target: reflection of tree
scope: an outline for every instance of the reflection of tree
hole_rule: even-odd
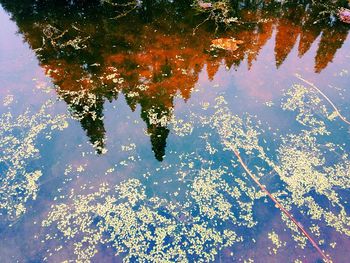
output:
[[[298,49],[298,53],[299,57],[302,57],[310,48],[312,44],[317,38],[319,35],[321,31],[321,27],[319,25],[315,25],[313,20],[313,16],[310,14],[306,12],[305,11],[303,15],[301,12],[299,19],[298,17],[297,21],[300,21],[301,27],[300,37]]]
[[[91,103],[87,100],[84,104],[84,100],[80,100],[79,104],[70,102],[71,99],[69,95],[65,100],[70,106],[71,111],[76,114],[80,114],[80,118],[79,118],[82,128],[86,131],[87,135],[90,139],[90,141],[94,146],[94,147],[99,154],[103,152],[104,147],[104,143],[105,131],[103,119],[103,110],[104,98],[100,96],[97,97],[95,103]]]
[[[179,92],[185,100],[189,99],[191,91],[198,80],[198,76],[205,66],[210,80],[214,78],[223,60],[227,67],[237,66],[246,58],[250,69],[261,50],[276,30],[275,49],[276,66],[280,66],[296,44],[299,35],[299,56],[303,56],[321,33],[322,35],[315,61],[315,71],[319,72],[327,66],[343,43],[347,35],[347,30],[341,27],[324,29],[313,26],[313,8],[306,10],[305,5],[286,4],[282,6],[271,1],[259,6],[250,1],[234,1],[237,7],[237,15],[243,23],[234,27],[232,31],[225,32],[225,36],[232,36],[244,42],[235,53],[217,52],[206,52],[210,47],[210,43],[217,35],[201,26],[192,36],[193,28],[200,23],[201,19],[194,19],[188,1],[176,1],[172,3],[165,1],[146,1],[125,19],[113,20],[109,18],[115,16],[114,9],[97,1],[81,2],[62,1],[53,3],[45,1],[17,1],[1,0],[2,5],[11,13],[25,39],[37,55],[41,65],[57,87],[58,93],[69,106],[74,116],[78,119],[98,152],[103,152],[105,131],[103,120],[103,107],[105,100],[113,101],[119,92],[123,93],[130,108],[134,111],[137,105],[141,105],[141,117],[146,123],[155,155],[158,160],[162,160],[165,153],[166,140],[169,132],[166,126],[172,115],[175,97]]]
[[[276,62],[276,66],[279,67],[284,61],[293,48],[297,40],[300,29],[299,27],[293,24],[292,24],[288,21],[282,21],[284,20],[280,21],[277,27],[276,42],[275,50]]]
[[[148,117],[147,112],[143,111],[141,115],[142,119],[146,121],[147,125],[147,129],[150,136],[152,147],[152,149],[155,155],[155,157],[158,161],[162,161],[165,154],[166,140],[168,136],[169,132],[169,129],[163,126],[155,124],[151,124],[149,121]]]
[[[338,49],[342,46],[346,39],[348,34],[348,30],[342,29],[344,30],[339,30],[335,31],[330,29],[325,29],[322,33],[322,35],[321,39],[319,43],[319,47],[317,51],[317,54],[315,58],[316,63],[315,64],[315,71],[318,73],[322,71],[332,61]]]

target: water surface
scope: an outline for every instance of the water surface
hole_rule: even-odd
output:
[[[0,198],[1,238],[0,253],[4,262],[60,262],[66,260],[87,262],[156,261],[277,262],[317,262],[323,260],[318,252],[246,173],[233,151],[238,151],[249,169],[296,219],[334,262],[347,262],[350,228],[349,189],[350,185],[349,126],[340,116],[350,120],[349,108],[350,94],[348,89],[350,58],[349,27],[341,24],[314,24],[316,17],[312,9],[304,5],[280,5],[272,2],[257,6],[241,3],[237,4],[238,23],[226,30],[216,28],[212,22],[201,24],[205,17],[197,13],[186,3],[154,3],[147,1],[125,16],[117,19],[118,10],[99,3],[11,1],[2,0],[0,12],[0,150]],[[220,37],[232,37],[244,41],[235,52],[211,48],[211,41]],[[316,85],[317,89],[298,78],[299,76]]]

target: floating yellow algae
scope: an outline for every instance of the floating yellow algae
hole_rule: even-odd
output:
[[[12,95],[7,95],[3,100],[3,106],[8,106],[13,103],[14,99],[14,96]]]
[[[280,239],[278,234],[274,231],[273,231],[269,233],[268,232],[268,237],[271,241],[274,246],[272,249],[272,252],[275,254],[277,254],[278,248],[279,250],[282,246],[286,246],[286,242],[282,242]]]
[[[327,225],[342,234],[350,236],[350,218],[345,208],[346,202],[340,196],[341,189],[350,189],[350,160],[342,146],[332,142],[329,129],[329,113],[318,93],[299,85],[295,85],[287,91],[282,104],[282,109],[294,112],[296,123],[302,124],[302,129],[293,133],[279,135],[275,142],[274,151],[268,150],[266,139],[258,119],[247,114],[242,117],[231,113],[223,96],[218,97],[213,108],[215,112],[209,116],[193,115],[189,122],[195,130],[197,125],[211,128],[199,136],[203,152],[199,151],[180,154],[174,173],[181,187],[176,187],[169,195],[171,199],[155,195],[149,196],[146,184],[137,179],[130,179],[114,187],[102,185],[99,191],[86,195],[72,195],[63,202],[55,205],[42,225],[55,228],[62,234],[61,238],[72,240],[77,261],[91,261],[100,244],[113,246],[117,254],[123,255],[125,261],[164,261],[188,262],[194,258],[204,262],[213,261],[220,250],[243,240],[236,232],[236,228],[247,230],[259,223],[261,219],[255,216],[253,207],[258,199],[266,197],[267,193],[255,187],[247,173],[240,165],[240,158],[235,157],[235,150],[250,161],[246,168],[252,163],[251,170],[259,184],[262,177],[273,176],[266,171],[273,171],[281,183],[280,189],[269,192],[272,198],[278,201],[288,214],[296,210],[309,219],[310,227],[303,227],[296,219],[292,220],[285,213],[281,213],[281,218],[290,230],[291,237],[299,244],[301,248],[305,248],[309,239],[327,261],[331,259],[318,247],[323,245],[324,235],[321,228]],[[274,245],[271,251],[275,254],[284,244],[273,230],[268,236]],[[157,181],[152,173],[147,172],[145,178],[156,186],[172,182],[172,180]],[[222,163],[215,163],[212,158],[226,155],[230,153],[231,159]],[[329,156],[333,158],[332,162],[328,162]],[[158,115],[151,118],[157,120]],[[334,161],[334,152],[337,157]],[[155,172],[162,170],[157,168]]]
[[[329,98],[329,97],[324,94],[316,85],[309,81],[305,79],[298,75],[297,74],[297,78],[301,80],[307,84],[313,89],[321,95],[330,105],[334,110],[334,111],[331,116],[335,117],[339,117],[343,122],[349,125],[350,125],[350,121],[349,121],[343,116],[335,105]]]
[[[87,195],[80,195],[73,197],[71,204],[61,204],[54,206],[47,219],[43,222],[44,226],[56,225],[64,238],[75,240],[74,247],[74,253],[77,257],[78,262],[90,261],[97,252],[97,244],[110,244],[116,250],[116,254],[125,254],[124,260],[128,262],[132,260],[158,262],[171,262],[175,261],[188,262],[189,257],[198,256],[201,261],[212,261],[220,248],[228,246],[241,240],[234,232],[228,229],[220,230],[212,227],[198,217],[193,217],[188,221],[177,204],[173,204],[166,200],[157,197],[147,198],[146,190],[139,180],[129,179],[112,189],[107,185],[102,185],[98,192]]]
[[[177,136],[182,136],[180,137],[186,136],[191,134],[193,130],[193,123],[189,122],[185,122],[183,119],[175,118],[175,116],[173,116],[170,122],[172,126],[171,127],[174,132]]]
[[[28,201],[36,199],[36,196],[39,189],[38,183],[39,179],[42,175],[42,171],[30,168],[28,164],[30,161],[40,158],[39,151],[36,147],[36,140],[40,134],[44,134],[49,135],[51,131],[55,129],[62,130],[68,126],[65,115],[57,115],[53,116],[48,113],[48,109],[54,104],[49,100],[37,112],[32,114],[29,110],[15,118],[11,113],[5,113],[0,116],[0,146],[1,150],[0,159],[0,163],[4,167],[1,171],[0,184],[0,215],[7,215],[9,219],[14,220],[18,219],[26,210],[25,206]]]

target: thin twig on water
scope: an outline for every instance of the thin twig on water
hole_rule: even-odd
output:
[[[321,255],[325,262],[329,263],[332,262],[330,258],[322,251],[316,242],[304,228],[283,206],[266,188],[265,186],[260,183],[258,179],[254,176],[245,163],[237,150],[233,150],[233,151],[237,158],[239,163],[241,164],[243,168],[246,172],[256,184],[260,187],[262,191],[266,193],[268,196],[283,213],[291,220],[304,235],[310,242],[319,253]]]
[[[310,86],[319,93],[322,97],[328,101],[328,102],[332,107],[336,113],[339,118],[344,122],[349,125],[350,125],[350,121],[347,120],[340,112],[333,102],[319,89],[316,85],[309,81],[301,77],[300,75],[296,74],[296,76],[297,78]]]

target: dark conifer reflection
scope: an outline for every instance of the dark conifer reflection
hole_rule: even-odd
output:
[[[105,130],[103,120],[103,108],[106,100],[111,101],[116,100],[121,91],[132,111],[137,105],[141,105],[141,118],[145,121],[156,160],[162,161],[165,154],[166,141],[169,133],[166,123],[151,118],[171,120],[175,95],[180,93],[184,100],[188,100],[200,73],[206,65],[208,79],[213,79],[223,60],[228,68],[236,67],[246,58],[251,69],[261,50],[276,31],[275,48],[275,62],[277,67],[282,65],[294,46],[298,46],[298,53],[301,58],[309,49],[316,39],[320,39],[315,60],[315,72],[321,72],[333,59],[337,51],[345,41],[349,30],[341,25],[334,27],[314,25],[316,10],[312,10],[306,1],[296,1],[292,4],[282,5],[274,1],[231,1],[240,22],[229,31],[214,33],[215,26],[209,23],[201,26],[193,36],[193,29],[206,18],[195,14],[188,1],[144,1],[124,17],[117,19],[110,19],[128,11],[130,7],[114,6],[97,0],[93,1],[0,0],[1,4],[12,16],[25,40],[35,52],[41,65],[57,87],[57,93],[68,104],[72,113],[78,120],[98,153],[104,152]],[[224,52],[209,52],[211,40],[221,35],[227,37],[232,36],[244,42],[235,54]]]

